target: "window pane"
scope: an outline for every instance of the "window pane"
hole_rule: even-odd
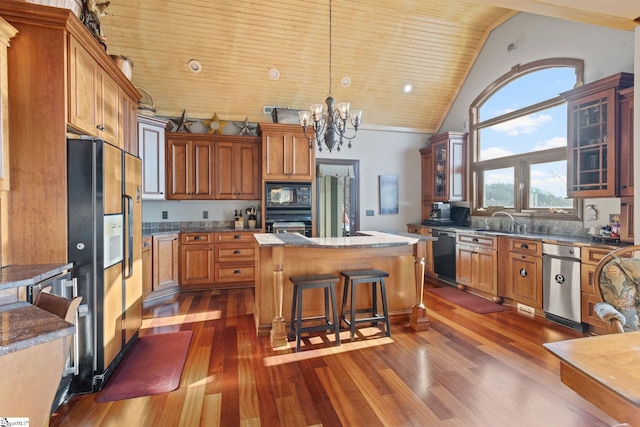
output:
[[[483,208],[487,208],[493,206],[514,207],[514,168],[510,168],[487,170],[483,172]]]
[[[566,199],[567,177],[567,166],[566,161],[558,161],[554,162],[534,164],[530,166],[529,177],[530,175],[529,202],[530,208],[564,208],[573,209],[573,199]]]
[[[562,92],[572,89],[576,82],[575,69],[567,67],[556,67],[542,70],[527,74],[509,83],[492,95],[481,107],[479,111],[479,120],[482,121],[505,114],[512,111],[558,96]]]
[[[479,130],[480,161],[487,160],[563,146],[567,145],[567,116],[566,103],[558,106],[490,126]]]

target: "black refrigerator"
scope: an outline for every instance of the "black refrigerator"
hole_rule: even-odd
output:
[[[73,274],[77,282],[77,294],[84,298],[78,312],[77,343],[78,348],[72,353],[76,359],[72,361],[74,371],[68,379],[67,394],[87,393],[100,390],[136,339],[141,324],[142,310],[142,264],[141,163],[138,158],[100,139],[67,139],[68,181],[68,260],[73,263]]]

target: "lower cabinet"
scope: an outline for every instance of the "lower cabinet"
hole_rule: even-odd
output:
[[[152,247],[152,236],[144,236],[142,242],[143,247],[142,250],[142,267],[143,273],[142,277],[143,289],[143,301],[153,290],[153,270]]]
[[[426,246],[425,269],[425,274],[430,276],[437,277],[434,271],[433,258],[433,254],[432,241],[428,240]],[[431,236],[431,228],[418,225],[408,225],[407,230],[408,234],[409,233],[419,234],[427,236]]]
[[[189,232],[185,233],[180,233],[179,259],[180,283],[181,287],[188,287],[213,284],[214,278],[214,233],[202,233]]]
[[[498,296],[497,275],[498,270],[497,265],[498,258],[497,253],[497,237],[470,233],[457,233],[456,253],[456,280],[459,287],[466,288],[471,288],[479,292],[497,302],[501,302],[501,298]]]
[[[505,248],[507,252],[505,258],[506,264],[505,297],[512,299],[514,303],[521,303],[534,308],[542,310],[543,306],[542,290],[543,286],[542,259],[542,242],[534,240],[524,239],[506,238],[506,243]]]
[[[249,287],[254,285],[255,269],[256,244],[252,232],[186,232],[180,233],[180,267],[180,287],[191,289],[203,289],[233,287]]]
[[[153,236],[152,241],[153,275],[153,282],[152,287],[154,292],[178,286],[178,233],[169,233],[167,234],[158,234]]]
[[[240,232],[234,232],[216,233],[215,256],[215,282],[224,286],[231,286],[235,287],[246,286],[253,286],[255,278],[255,269],[256,243],[252,232]]]
[[[582,249],[581,258],[581,318],[582,322],[588,325],[590,334],[608,334],[607,325],[595,314],[594,307],[597,302],[595,291],[593,287],[596,282],[596,279],[593,274],[595,270],[597,263],[609,253],[613,249],[607,248],[602,248],[586,247]]]

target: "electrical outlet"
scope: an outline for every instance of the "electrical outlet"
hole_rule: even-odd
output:
[[[203,219],[208,219],[208,211],[203,211],[202,215]]]
[[[162,219],[168,219],[168,211],[162,211]]]
[[[366,210],[366,216],[374,216],[374,210]]]

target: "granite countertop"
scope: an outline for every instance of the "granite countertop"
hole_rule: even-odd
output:
[[[143,237],[157,235],[170,234],[190,232],[198,233],[219,232],[243,232],[262,233],[262,228],[256,228],[254,229],[250,228],[238,229],[226,227],[195,227],[191,228],[182,228],[174,230],[169,230],[155,231],[143,233]]]
[[[258,233],[254,235],[260,247],[266,247],[281,246],[296,247],[321,248],[375,248],[412,245],[421,240],[432,240],[433,238],[427,236],[405,233],[389,233],[374,231],[359,231],[357,236],[345,237],[309,238],[297,233],[282,233],[278,234],[268,233]]]
[[[471,233],[475,233],[496,236],[503,236],[524,239],[538,240],[546,243],[567,244],[571,244],[579,246],[592,247],[600,247],[616,249],[627,244],[611,241],[607,241],[598,237],[570,235],[563,235],[536,233],[511,233],[494,230],[488,230],[480,228],[453,226],[427,226],[420,224],[407,224],[410,226],[414,226],[430,228],[437,230],[446,231]]]
[[[22,301],[11,304],[0,306],[0,356],[65,337],[75,332],[75,326],[61,318],[53,314]]]
[[[10,265],[0,269],[0,290],[33,285],[48,279],[73,268],[72,262],[67,264],[45,264],[23,265]]]

